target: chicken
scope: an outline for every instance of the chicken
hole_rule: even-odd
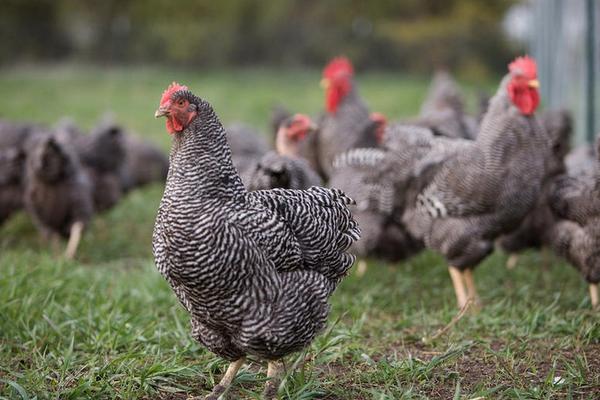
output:
[[[557,253],[565,258],[580,271],[584,278],[588,282],[592,306],[595,308],[599,306],[598,284],[600,280],[600,228],[600,158],[597,158],[594,179],[590,180],[588,176],[575,176],[568,174],[562,175],[555,179],[551,188],[548,201],[553,212],[558,220],[554,225],[549,235],[552,247]],[[600,146],[600,138],[596,143],[596,155]]]
[[[443,150],[446,154],[438,158],[434,151],[422,158],[427,161],[425,169],[417,163],[415,168],[422,177],[416,200],[404,213],[403,219],[409,231],[414,237],[423,239],[426,246],[442,254],[447,260],[459,307],[463,308],[469,303],[478,299],[471,270],[493,250],[493,243],[496,238],[517,228],[537,201],[545,171],[545,161],[549,150],[544,131],[536,119],[534,113],[539,103],[539,98],[536,63],[528,57],[519,57],[509,65],[509,73],[504,77],[485,117],[475,141],[465,141],[455,150]]]
[[[327,180],[332,174],[332,163],[336,156],[350,149],[360,147],[376,147],[374,131],[376,125],[369,117],[369,110],[360,97],[353,79],[354,75],[354,70],[349,60],[343,57],[334,58],[325,68],[323,74],[322,84],[326,92],[326,112],[319,122],[319,132],[317,136],[317,158],[320,166],[319,173]]]
[[[249,170],[253,165],[255,161],[259,159],[270,150],[270,146],[264,136],[249,126],[239,123],[228,125],[226,132],[227,142],[231,148],[233,161],[235,167],[245,181],[247,180],[247,174],[249,174]]]
[[[429,128],[437,135],[453,138],[459,138],[474,139],[477,133],[477,121],[473,118],[467,115],[464,110],[464,100],[457,84],[448,72],[443,70],[438,70],[434,76],[426,99],[422,105],[419,118],[409,123]]]
[[[272,131],[274,141],[276,142],[278,133],[282,123],[292,117],[292,113],[286,108],[282,105],[278,104],[272,107],[270,121],[271,133]]]
[[[551,150],[546,161],[546,173],[543,180],[542,189],[535,206],[517,229],[499,239],[499,245],[505,251],[511,253],[507,263],[507,268],[514,268],[517,261],[516,253],[528,248],[550,247],[552,242],[552,227],[556,222],[556,218],[553,214],[548,203],[548,196],[556,178],[566,172],[564,160],[569,148],[569,144],[572,133],[572,119],[570,113],[565,110],[551,110],[541,113],[540,120],[547,134]]]
[[[135,188],[138,188],[156,182],[164,182],[168,172],[168,158],[162,150],[150,142],[130,133],[125,132],[124,140],[125,154],[124,166],[121,171],[121,188],[125,193]]]
[[[358,238],[359,232],[348,208],[351,200],[339,190],[314,187],[307,190],[292,190],[278,189],[247,192],[233,164],[224,129],[211,106],[184,87],[173,82],[163,94],[155,116],[167,116],[167,131],[173,135],[169,172],[153,235],[153,251],[157,267],[190,315],[193,337],[214,353],[230,361],[230,366],[221,381],[207,398],[216,399],[228,388],[248,354],[269,361],[265,394],[267,399],[275,399],[281,367],[280,358],[306,347],[325,326],[329,309],[327,300],[355,260],[346,250]]]
[[[16,147],[11,147],[4,149],[0,149],[0,226],[14,213],[22,208],[23,202],[23,174],[25,155],[23,151]]]
[[[382,148],[358,148],[349,150],[337,156],[333,164],[333,171],[329,184],[342,190],[356,201],[356,206],[351,208],[361,230],[361,239],[350,249],[359,259],[357,274],[361,277],[366,271],[367,265],[364,259],[369,256],[392,262],[396,262],[411,256],[422,249],[422,243],[407,232],[401,220],[406,190],[410,185],[411,175],[407,173],[408,167],[407,158],[413,155],[394,151],[384,145],[387,138],[380,132],[385,130],[386,123],[383,115],[371,115],[372,119],[381,123],[375,138]]]
[[[596,156],[594,153],[593,147],[588,144],[583,144],[571,150],[565,157],[565,164],[569,175],[583,179],[594,180],[596,173]]]
[[[312,186],[318,186],[322,185],[321,179],[308,162],[302,156],[303,150],[313,142],[316,128],[308,116],[297,114],[282,121],[276,140],[276,151],[271,151],[267,153],[251,167],[246,175],[244,182],[247,190],[261,190],[275,188],[298,189],[306,189]]]
[[[111,117],[105,117],[94,128],[89,135],[82,136],[77,148],[78,154],[92,183],[94,206],[96,212],[106,211],[116,205],[123,195],[121,178],[126,156],[125,134],[121,126],[115,123]]]
[[[77,158],[72,149],[67,145],[62,143],[52,134],[34,136],[27,145],[27,152],[24,197],[25,209],[44,236],[54,239],[60,236],[69,239],[65,255],[68,259],[75,255],[83,230],[91,218],[93,211],[92,187]]]

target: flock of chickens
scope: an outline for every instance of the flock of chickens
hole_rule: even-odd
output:
[[[209,103],[193,94],[187,87],[174,83],[163,93],[155,117],[166,117],[166,130],[174,137],[169,160],[155,147],[131,135],[111,120],[104,119],[86,136],[73,123],[62,121],[52,128],[0,121],[0,223],[23,207],[46,237],[68,237],[66,256],[73,257],[82,232],[94,214],[113,207],[127,191],[153,181],[167,181],[153,232],[153,249],[156,265],[190,315],[193,338],[232,364],[207,399],[216,399],[226,391],[248,354],[269,361],[265,398],[275,398],[282,367],[281,358],[308,345],[325,325],[329,309],[328,299],[357,257],[401,261],[428,247],[446,258],[458,305],[462,310],[479,301],[472,270],[498,247],[511,254],[509,264],[514,265],[518,251],[531,247],[549,248],[572,263],[589,284],[592,307],[597,307],[600,270],[600,166],[594,152],[587,147],[568,152],[573,122],[564,109],[535,114],[540,101],[535,60],[521,56],[509,64],[508,72],[480,116],[467,116],[458,86],[446,72],[436,74],[419,116],[391,123],[380,113],[371,112],[359,95],[352,65],[344,56],[333,59],[324,70],[325,110],[318,120],[278,108],[273,116],[274,149],[263,136],[242,124],[224,128]],[[362,260],[358,268],[364,273],[366,265]]]
[[[61,119],[52,128],[28,123],[16,123],[0,120],[0,225],[16,212],[24,209],[45,238],[49,239],[56,251],[61,237],[69,239],[64,256],[71,258],[75,255],[82,233],[94,214],[103,212],[117,204],[124,194],[135,188],[154,182],[163,182],[168,172],[168,158],[159,148],[127,132],[109,116],[104,116],[90,133],[86,134],[69,119]]]
[[[371,113],[358,94],[351,63],[342,57],[333,60],[324,68],[322,84],[326,93],[326,111],[315,124],[307,115],[277,112],[275,147],[272,151],[262,138],[240,125],[225,130],[211,105],[175,81],[163,93],[155,117],[166,117],[166,129],[173,137],[167,181],[153,232],[153,251],[157,267],[191,317],[192,336],[215,354],[231,361],[227,372],[206,399],[217,399],[227,390],[248,355],[269,361],[264,397],[275,399],[284,356],[307,346],[325,325],[328,313],[328,299],[357,257],[375,257],[393,261],[404,259],[427,247],[446,257],[459,308],[463,310],[479,301],[472,270],[498,246],[513,254],[528,247],[549,247],[575,265],[589,283],[592,306],[598,305],[597,283],[600,279],[598,251],[600,198],[595,191],[600,178],[597,162],[591,154],[566,163],[573,122],[566,111],[548,111],[536,117],[539,98],[536,61],[526,56],[514,60],[480,119],[466,116],[458,87],[447,74],[437,75],[419,117],[388,124],[384,115]]]
[[[595,219],[600,213],[595,184],[600,178],[596,157],[589,147],[581,147],[569,152],[573,121],[567,110],[549,110],[536,114],[539,98],[536,65],[532,59],[523,56],[512,63],[495,96],[486,102],[480,116],[467,115],[460,89],[447,72],[437,72],[419,116],[391,123],[380,113],[371,112],[359,96],[352,66],[346,58],[335,58],[324,70],[322,84],[326,91],[326,110],[316,124],[303,114],[290,115],[280,108],[275,111],[273,119],[276,130],[276,149],[270,151],[260,135],[237,126],[226,130],[234,162],[248,190],[276,188],[303,189],[323,183],[342,190],[357,203],[352,212],[361,229],[361,238],[350,250],[360,258],[358,271],[362,274],[366,268],[365,258],[378,258],[392,262],[403,260],[426,248],[440,252],[447,260],[459,307],[479,300],[471,271],[498,247],[511,254],[507,266],[514,267],[517,253],[528,248],[549,248],[573,264],[589,284],[592,306],[598,306],[598,283],[600,279],[600,236]]]

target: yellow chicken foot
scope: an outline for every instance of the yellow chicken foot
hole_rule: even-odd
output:
[[[265,385],[265,388],[263,394],[263,399],[268,400],[273,400],[277,398],[277,394],[281,378],[283,371],[283,364],[279,361],[270,361],[268,364],[267,376],[268,380]]]
[[[366,261],[361,259],[358,263],[356,274],[359,277],[361,277],[365,275],[368,266]]]
[[[230,386],[238,371],[245,362],[245,356],[235,361],[231,362],[227,370],[219,383],[215,386],[210,394],[205,397],[205,400],[216,400],[228,390]]]
[[[480,300],[475,284],[471,268],[463,271],[463,276],[465,280],[467,292],[467,296],[469,300],[470,300],[476,305],[480,305]]]
[[[590,284],[589,286],[589,290],[592,308],[597,310],[599,303],[599,294],[598,285],[597,283],[595,284]]]
[[[517,265],[519,257],[518,254],[514,253],[511,253],[506,262],[506,268],[510,270],[514,269]]]
[[[83,229],[83,222],[77,220],[71,227],[69,239],[65,253],[65,258],[69,259],[73,259],[77,250],[81,237]]]
[[[452,281],[456,296],[458,308],[461,309],[466,305],[468,297],[463,278],[463,273],[457,268],[449,265],[449,270],[450,276]]]

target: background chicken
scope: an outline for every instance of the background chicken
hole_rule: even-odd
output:
[[[59,236],[69,239],[65,254],[66,258],[72,258],[75,254],[82,232],[92,215],[93,211],[93,202],[92,187],[77,158],[72,149],[67,145],[61,143],[54,135],[36,135],[28,145],[24,195],[24,202],[26,210],[42,233],[53,240]]]
[[[568,174],[563,175],[554,180],[549,197],[550,207],[559,220],[553,227],[550,235],[552,248],[578,269],[589,285],[591,302],[593,307],[598,307],[599,303],[598,284],[600,280],[600,229],[600,158],[597,158],[594,179],[590,180],[588,176],[575,176]],[[596,155],[600,146],[600,140],[596,141]]]
[[[322,84],[325,89],[326,111],[319,123],[319,133],[317,137],[317,155],[320,168],[320,172],[325,179],[329,178],[332,172],[332,163],[336,156],[352,148],[361,147],[376,147],[375,136],[373,132],[377,125],[369,117],[369,110],[359,95],[354,80],[354,70],[349,60],[343,57],[334,58],[325,68],[323,74]]]
[[[215,399],[225,391],[248,354],[270,361],[265,398],[275,398],[281,366],[277,360],[308,345],[325,324],[328,312],[327,300],[353,262],[353,257],[345,251],[358,236],[358,230],[347,207],[350,201],[341,191],[318,188],[301,191],[275,189],[267,191],[247,192],[233,165],[224,130],[210,105],[193,95],[186,87],[173,83],[163,94],[156,116],[167,116],[167,130],[174,135],[169,175],[157,218],[153,238],[153,248],[157,266],[191,316],[193,336],[213,352],[233,362],[220,383],[208,398]]]
[[[450,74],[444,70],[437,70],[433,78],[427,96],[421,107],[420,116],[415,120],[408,122],[411,124],[426,127],[432,130],[436,135],[454,138],[474,139],[477,134],[478,125],[476,119],[466,114],[464,100],[463,96],[457,84]]]
[[[481,129],[475,141],[468,143],[454,155],[432,164],[421,172],[425,177],[415,203],[405,214],[404,219],[410,232],[416,237],[424,240],[426,246],[443,254],[447,260],[459,307],[464,307],[469,299],[478,299],[471,271],[483,259],[492,252],[495,238],[516,228],[531,209],[538,197],[545,170],[545,161],[549,150],[544,131],[533,115],[539,101],[536,65],[532,59],[524,57],[515,60],[509,67],[510,72],[503,79],[482,122]]]
[[[0,225],[10,217],[15,212],[21,209],[23,205],[23,188],[25,155],[23,151],[15,147],[10,147],[5,149],[0,149]]]
[[[312,186],[322,186],[322,180],[308,161],[302,157],[307,147],[313,147],[315,138],[315,127],[309,117],[301,114],[297,114],[283,120],[277,134],[276,141],[276,150],[268,152],[258,160],[250,167],[244,179],[245,186],[249,190],[256,190],[276,188],[299,189],[306,189]]]
[[[503,236],[499,240],[500,247],[505,251],[511,254],[507,262],[507,266],[510,270],[515,267],[517,260],[517,253],[528,248],[537,248],[551,246],[553,233],[552,229],[557,217],[552,213],[549,203],[549,196],[554,184],[555,179],[566,172],[564,160],[569,148],[569,144],[572,133],[572,116],[565,110],[551,110],[541,113],[540,120],[547,134],[549,146],[551,150],[546,161],[546,171],[541,191],[535,206],[515,231]]]

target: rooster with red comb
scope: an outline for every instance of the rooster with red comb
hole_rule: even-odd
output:
[[[354,70],[352,65],[346,57],[336,57],[324,68],[321,85],[325,90],[325,112],[319,124],[319,133],[317,137],[317,158],[319,162],[320,172],[327,180],[333,171],[332,161],[340,154],[357,147],[373,147],[377,146],[376,137],[377,123],[370,119],[369,110],[359,95],[354,80]]]
[[[546,161],[550,155],[549,138],[534,113],[539,103],[538,85],[535,60],[527,56],[518,58],[510,64],[508,73],[501,82],[497,92],[490,102],[489,108],[482,121],[478,135],[474,141],[467,140],[456,142],[452,149],[436,144],[444,138],[429,138],[431,149],[428,154],[415,162],[414,171],[427,171],[420,176],[419,193],[414,204],[406,211],[403,219],[412,235],[423,240],[427,247],[440,253],[446,257],[459,308],[478,301],[472,270],[493,251],[495,239],[517,228],[528,214],[537,201],[546,169]]]

